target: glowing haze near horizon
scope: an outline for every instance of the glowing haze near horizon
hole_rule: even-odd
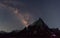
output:
[[[28,25],[34,23],[32,22],[36,21],[40,16],[48,26],[52,28],[52,27],[55,28],[60,28],[59,25],[60,27],[60,20],[58,19],[60,19],[59,15],[60,17],[59,13],[60,15],[59,11],[60,12],[59,8],[60,9],[59,5],[60,7],[59,3],[60,5],[60,2],[56,0],[0,0],[0,31],[4,31],[9,32],[13,30],[21,30],[25,27],[28,27]]]

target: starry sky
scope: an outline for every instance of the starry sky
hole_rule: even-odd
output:
[[[60,30],[60,12],[59,14],[60,10],[60,1],[58,0],[0,0],[0,31],[4,31],[9,32],[13,30],[21,30],[25,27],[28,27],[28,25],[33,23],[34,21],[38,20],[38,19],[40,16],[43,20],[48,26],[48,27],[53,28],[59,28]]]

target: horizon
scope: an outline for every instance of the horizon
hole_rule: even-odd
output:
[[[38,19],[40,16],[43,20],[48,26],[48,27],[53,28],[59,28],[60,31],[60,4],[59,0],[13,0],[15,1],[11,0],[0,0],[0,31],[4,30],[5,31],[19,30],[21,30],[25,27],[29,27],[27,26],[31,24],[35,21],[38,20]]]

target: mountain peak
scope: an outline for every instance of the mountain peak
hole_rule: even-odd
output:
[[[50,29],[48,27],[40,17],[39,19],[30,25],[26,28],[23,29],[26,30],[31,30],[29,31],[34,30],[43,30],[48,29],[46,30]]]
[[[24,33],[21,35],[26,35],[26,34],[30,36],[32,36],[37,35],[37,36],[45,33],[48,34],[46,33],[50,33],[50,31],[48,27],[40,17],[38,20],[33,23],[33,24],[28,26],[28,28],[24,28],[20,33]]]

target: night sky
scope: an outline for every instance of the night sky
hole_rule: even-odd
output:
[[[25,26],[28,27],[28,25],[33,23],[35,21],[39,19],[40,16],[43,20],[48,26],[48,27],[53,28],[59,28],[60,30],[60,1],[58,0],[0,0],[0,31],[4,31],[9,32],[13,30],[22,30]]]

